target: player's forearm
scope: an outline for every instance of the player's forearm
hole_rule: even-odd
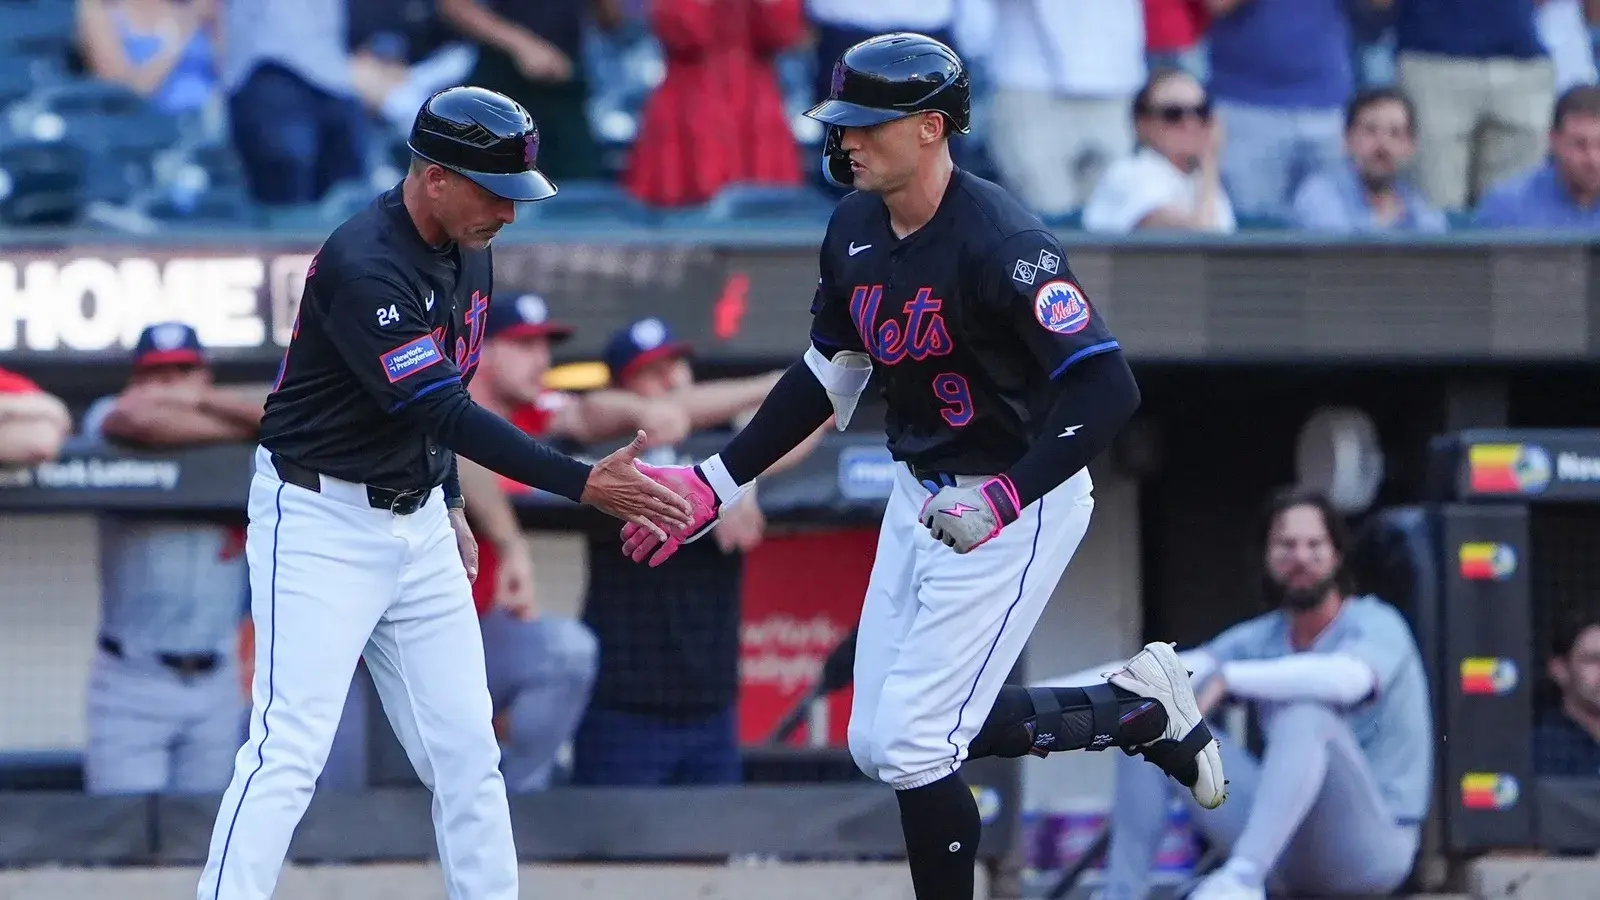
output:
[[[767,394],[750,423],[728,442],[705,473],[723,498],[729,485],[742,486],[754,480],[797,447],[824,423],[834,411],[827,393],[805,362],[799,361],[789,368]]]
[[[1026,453],[1006,474],[1014,487],[1020,507],[1028,506],[1081,470],[1110,445],[1117,432],[1138,408],[1141,399],[1138,386],[1121,351],[1113,350],[1077,362],[1061,375],[1062,383],[1059,395],[1046,416],[1043,427]]]
[[[510,547],[520,536],[520,526],[510,500],[500,488],[493,473],[468,459],[458,457],[458,472],[462,494],[466,501],[466,513],[475,532],[498,547]]]
[[[57,426],[65,431],[70,431],[72,427],[71,415],[64,403],[52,395],[41,392],[0,395],[0,423],[15,421],[44,421]]]
[[[198,408],[171,402],[134,400],[125,397],[106,418],[102,430],[105,436],[128,443],[152,447],[174,447],[201,444],[240,442],[252,439],[258,430],[254,427],[242,425]]]
[[[489,46],[511,53],[532,40],[541,40],[520,26],[499,15],[478,0],[439,0],[438,11],[440,16],[462,34]]]
[[[1367,663],[1355,656],[1335,653],[1299,653],[1276,659],[1230,661],[1219,667],[1229,695],[1250,699],[1280,702],[1311,701],[1341,705],[1355,704],[1369,697],[1378,687],[1375,673]]]
[[[454,452],[515,481],[577,501],[581,498],[591,467],[587,464],[536,441],[514,426],[473,402],[458,383],[453,389],[435,391],[405,410],[432,431],[439,441]]]
[[[581,443],[597,442],[631,434],[641,427],[651,401],[630,392],[602,389],[582,395],[576,402],[567,404],[557,412],[549,428],[552,433],[566,436]]]
[[[739,378],[732,378],[696,384],[673,393],[671,399],[685,410],[694,429],[701,429],[720,425],[762,403],[784,373],[776,372],[764,375]]]
[[[250,391],[239,391],[214,388],[203,394],[200,403],[200,410],[218,417],[242,427],[254,430],[259,429],[261,419],[264,413],[265,392],[260,390]]]
[[[67,431],[42,418],[10,420],[0,424],[0,466],[30,465],[52,459],[58,454]]]

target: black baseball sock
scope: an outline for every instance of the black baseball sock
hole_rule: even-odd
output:
[[[1003,686],[991,713],[968,749],[969,760],[991,755],[1008,758],[1019,757],[1033,751],[1055,752],[1087,748],[1133,747],[1159,739],[1167,726],[1166,709],[1156,700],[1144,698],[1110,683],[1083,688],[1028,688],[1012,685]],[[1097,699],[1100,704],[1098,723],[1095,706]]]
[[[975,800],[958,771],[922,787],[896,791],[916,900],[974,900],[974,872],[981,829],[980,815]]]

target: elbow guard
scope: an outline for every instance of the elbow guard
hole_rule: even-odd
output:
[[[864,390],[872,372],[872,362],[867,354],[857,351],[838,351],[831,361],[813,346],[808,347],[803,360],[825,390],[833,407],[836,427],[841,432],[845,430],[861,395]]]

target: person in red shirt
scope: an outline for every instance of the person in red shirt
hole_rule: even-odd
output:
[[[1144,0],[1147,62],[1152,71],[1171,68],[1183,69],[1202,82],[1206,81],[1206,58],[1201,42],[1209,23],[1207,0]]]
[[[538,791],[550,785],[559,751],[574,733],[587,705],[597,668],[598,643],[587,626],[575,618],[542,613],[537,605],[531,556],[508,496],[533,490],[460,458],[458,463],[468,519],[479,541],[473,593],[482,626],[488,681],[503,745],[502,772],[511,792]],[[536,294],[491,303],[478,374],[469,387],[473,400],[535,437],[568,439],[583,445],[629,435],[642,427],[653,441],[678,442],[689,432],[687,415],[671,404],[651,404],[632,394],[604,389],[579,395],[548,390],[543,383],[551,363],[551,346],[568,338],[573,330],[550,320],[546,302]]]
[[[0,369],[0,467],[34,464],[55,458],[72,428],[71,416],[63,402],[42,390],[37,384],[20,374]]]
[[[666,75],[660,87],[648,100],[623,181],[632,195],[653,206],[682,206],[703,203],[728,183],[801,184],[805,169],[786,114],[773,60],[776,55],[799,42],[805,26],[801,0],[653,0],[650,20],[666,56]]]

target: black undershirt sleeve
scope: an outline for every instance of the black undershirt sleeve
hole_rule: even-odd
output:
[[[748,424],[736,434],[720,452],[720,458],[728,473],[738,485],[748,484],[796,447],[822,425],[834,411],[826,392],[803,359],[792,364],[768,394]]]
[[[458,507],[462,505],[463,501],[459,477],[458,462],[456,454],[452,451],[452,457],[443,486],[443,490],[447,506],[452,507]]]
[[[1020,507],[1025,507],[1064,482],[1110,446],[1112,439],[1137,409],[1141,400],[1139,388],[1121,350],[1094,355],[1073,364],[1060,376],[1060,391],[1030,449],[1006,472],[1017,493]]]
[[[419,398],[404,409],[403,414],[429,429],[445,447],[497,473],[523,484],[579,502],[592,467],[585,463],[535,440],[510,423],[476,404],[461,385],[457,382]]]

